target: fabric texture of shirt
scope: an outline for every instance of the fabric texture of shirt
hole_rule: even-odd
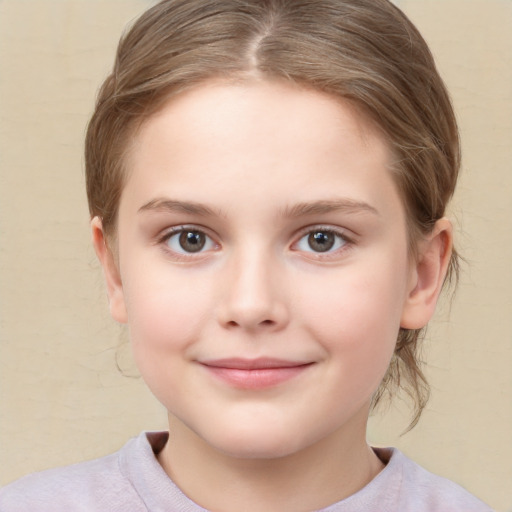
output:
[[[168,437],[168,432],[141,433],[127,443],[119,452],[102,458],[65,467],[48,470],[26,476],[0,490],[0,512],[202,512],[206,511],[184,495],[163,470],[155,456],[164,446]],[[385,468],[364,488],[344,500],[324,508],[322,512],[491,512],[490,508],[455,483],[430,473],[393,448],[374,448],[382,461],[388,461]]]

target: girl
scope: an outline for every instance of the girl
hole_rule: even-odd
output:
[[[366,444],[366,424],[370,410],[399,384],[415,399],[414,426],[426,402],[428,388],[416,358],[421,331],[431,317],[443,284],[457,273],[457,256],[452,246],[452,226],[443,214],[458,177],[459,151],[457,128],[448,96],[424,41],[404,15],[387,0],[164,0],[145,13],[121,41],[114,69],[101,89],[86,139],[87,187],[94,247],[104,271],[112,317],[128,326],[136,362],[148,386],[169,412],[169,432],[143,433],[117,453],[101,459],[26,477],[0,492],[0,510],[217,511],[485,511],[491,509],[456,485],[425,471],[395,449],[373,449]]]

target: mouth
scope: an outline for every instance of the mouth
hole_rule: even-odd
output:
[[[315,363],[311,362],[301,362],[269,358],[248,359],[240,358],[225,359],[201,361],[200,363],[211,375],[227,384],[231,387],[242,389],[253,390],[269,388],[279,385],[304,373]]]

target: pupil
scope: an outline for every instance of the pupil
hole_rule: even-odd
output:
[[[325,231],[321,231],[319,232],[315,232],[310,234],[308,238],[308,242],[311,248],[317,252],[324,252],[330,250],[334,245],[335,240],[333,234]]]
[[[205,238],[203,234],[199,232],[193,231],[185,231],[181,233],[179,239],[180,245],[185,251],[190,252],[198,252],[204,247],[205,243]]]

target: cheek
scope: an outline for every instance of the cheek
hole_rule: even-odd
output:
[[[124,286],[127,307],[129,331],[133,355],[137,367],[143,379],[153,393],[168,410],[172,407],[168,397],[178,400],[181,395],[179,391],[184,387],[191,388],[185,368],[184,362],[190,359],[190,354],[204,327],[205,311],[212,310],[208,306],[208,293],[196,287],[193,279],[187,278],[186,284],[178,274],[171,274],[168,269],[152,265],[150,271],[140,271],[135,274],[135,278],[127,281]]]
[[[393,354],[399,330],[405,285],[398,280],[392,266],[386,270],[381,267],[379,273],[367,273],[361,268],[361,272],[354,268],[348,273],[342,272],[338,278],[327,281],[321,286],[317,286],[318,293],[301,304],[303,326],[310,331],[312,337],[319,341],[328,357],[335,363],[332,367],[338,371],[341,367],[340,378],[345,380],[343,384],[355,390],[362,387],[373,393],[385,373]],[[303,293],[299,293],[299,297],[308,297]]]
[[[124,289],[130,334],[134,352],[138,360],[149,358],[171,351],[183,351],[197,339],[202,326],[205,320],[205,312],[209,310],[209,294],[193,276],[187,275],[186,279],[178,272],[171,272],[168,267],[161,268],[157,265],[151,265],[149,269],[144,269],[130,275],[135,277],[126,281],[124,285]]]
[[[327,338],[342,338],[348,343],[360,343],[366,341],[371,342],[372,337],[368,334],[373,333],[382,338],[389,337],[389,334],[398,331],[404,299],[403,287],[382,275],[378,275],[366,277],[358,277],[355,272],[349,272],[348,275],[328,279],[323,283],[316,283],[316,293],[311,294],[312,287],[308,287],[310,291],[297,292],[299,306],[313,328],[333,334]]]

